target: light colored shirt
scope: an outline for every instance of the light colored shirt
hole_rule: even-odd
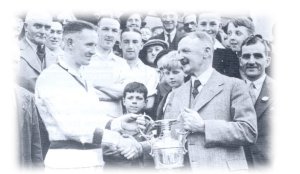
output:
[[[170,39],[172,43],[174,39],[176,34],[176,29],[175,29],[169,33],[168,32],[164,31],[165,41],[168,42],[168,34],[170,34],[171,39],[170,37]]]
[[[136,82],[143,83],[146,87],[148,91],[148,96],[152,96],[152,95],[156,94],[157,90],[156,88],[159,82],[159,75],[155,69],[156,68],[153,68],[144,64],[139,58],[134,66],[130,67],[130,71],[128,80],[130,80],[127,82]]]
[[[250,88],[250,84],[253,83],[254,87],[252,89],[252,94],[256,95],[255,96],[256,101],[260,93],[264,82],[266,77],[266,74],[265,74],[258,79],[254,81],[250,81],[247,79],[245,79],[245,81],[248,87]]]
[[[98,52],[92,58],[88,66],[83,67],[83,71],[85,76],[88,81],[92,83],[94,87],[99,86],[103,86],[108,87],[112,86],[115,89],[120,89],[121,94],[122,93],[126,84],[126,79],[127,81],[129,71],[129,67],[126,61],[122,58],[116,55],[111,51],[108,56],[102,55]],[[118,116],[123,114],[121,102],[121,97],[119,100],[109,101],[99,101],[103,109],[103,112],[112,116]]]
[[[214,70],[214,68],[210,67],[205,71],[201,74],[201,75],[197,77],[193,76],[191,77],[192,79],[192,83],[193,81],[192,85],[194,85],[194,81],[198,79],[201,83],[201,85],[197,88],[199,93],[200,93],[203,87],[203,85],[204,87],[211,76]]]
[[[111,118],[102,113],[102,107],[98,100],[93,87],[85,82],[86,82],[82,75],[71,68],[62,60],[58,60],[62,68],[58,64],[54,64],[42,72],[37,81],[36,86],[36,104],[39,110],[48,132],[50,141],[57,140],[73,140],[85,143],[92,143],[93,135],[96,128],[105,128],[105,126],[110,119]],[[83,83],[80,84],[72,75],[78,78]],[[82,85],[86,83],[87,88]],[[62,67],[66,68],[68,71],[64,70]]]

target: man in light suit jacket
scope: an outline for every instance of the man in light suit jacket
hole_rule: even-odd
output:
[[[164,30],[161,34],[158,35],[151,38],[149,39],[158,39],[163,40],[169,43],[169,49],[173,50],[177,50],[179,42],[184,35],[185,34],[177,30],[177,23],[178,17],[176,13],[172,12],[167,12],[162,14],[161,15],[161,20],[163,24]]]
[[[178,50],[180,60],[186,73],[193,75],[190,80],[174,91],[174,95],[173,100],[169,102],[164,115],[164,119],[176,118],[180,120],[180,124],[174,125],[172,129],[173,134],[183,129],[189,132],[187,139],[188,158],[187,163],[194,170],[198,169],[237,170],[244,170],[248,168],[244,151],[243,146],[255,143],[257,135],[257,128],[255,111],[250,97],[245,84],[240,80],[222,75],[212,68],[213,50],[213,42],[211,36],[203,32],[197,32],[183,38],[179,43]]]
[[[273,81],[270,77],[266,75],[266,69],[270,64],[270,52],[268,44],[261,37],[256,35],[245,40],[241,47],[241,52],[239,53],[240,65],[241,69],[244,74],[244,79],[246,83],[249,87],[250,94],[253,99],[253,102],[257,116],[258,137],[256,144],[251,146],[245,147],[245,149],[247,160],[250,166],[256,169],[262,167],[266,167],[270,162],[270,131],[271,123],[270,125],[273,99],[271,95],[271,89]]]
[[[36,79],[40,74],[42,70],[46,68],[49,61],[52,62],[54,61],[48,60],[47,61],[45,47],[46,38],[50,31],[51,21],[52,23],[52,18],[48,13],[29,12],[26,16],[24,27],[25,31],[25,35],[20,42],[20,55],[21,59],[19,63],[20,68],[18,74],[18,82],[21,87],[23,87],[33,93],[34,93]]]

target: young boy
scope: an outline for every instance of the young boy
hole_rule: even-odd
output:
[[[176,61],[177,52],[175,51],[169,52],[166,56],[170,57],[162,63],[162,65],[160,68],[163,74],[167,84],[171,87],[171,91],[169,93],[165,95],[158,106],[156,114],[156,120],[160,120],[164,118],[163,117],[164,113],[167,108],[168,105],[168,101],[170,101],[170,95],[172,91],[173,90],[181,86],[184,82],[184,81],[186,74],[184,73],[182,64],[177,60]]]
[[[125,110],[124,114],[133,114],[144,115],[144,113],[147,103],[147,99],[148,91],[145,85],[141,83],[136,82],[132,82],[127,84],[124,89],[123,96],[123,104],[125,108]],[[104,153],[105,168],[129,168],[127,169],[134,168],[138,168],[142,166],[144,166],[144,159],[146,159],[151,162],[152,158],[150,157],[144,158],[148,155],[140,155],[140,157],[133,159],[129,160],[122,156],[117,150],[115,151],[110,151],[106,149],[103,149]],[[121,133],[124,135],[122,136],[133,136],[138,142],[145,141],[144,137],[143,139],[140,135],[138,131],[131,132],[125,131]],[[149,164],[146,165],[149,166]]]

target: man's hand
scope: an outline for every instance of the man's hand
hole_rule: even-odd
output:
[[[123,129],[130,132],[138,132],[138,129],[145,130],[145,128],[146,122],[145,117],[141,116],[143,115],[130,114],[126,114],[118,118],[119,119],[121,119],[121,125],[122,129]]]
[[[204,132],[204,128],[205,126],[204,121],[200,115],[196,111],[186,108],[181,112],[180,117],[181,118],[183,122],[183,126],[185,130],[192,132]]]
[[[103,143],[102,146],[103,155],[106,156],[118,156],[119,152],[116,145],[112,144],[107,144]]]
[[[142,145],[135,140],[132,136],[128,135],[126,135],[126,137],[122,139],[121,140],[117,147],[119,152],[126,158],[129,159],[134,159],[138,157],[142,154]]]

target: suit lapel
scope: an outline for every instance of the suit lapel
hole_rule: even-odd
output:
[[[271,83],[269,77],[266,77],[266,78],[263,84],[261,91],[257,100],[255,104],[255,108],[258,119],[262,114],[268,107],[271,103],[270,98]]]
[[[224,82],[222,77],[219,73],[214,70],[210,78],[206,84],[202,89],[195,99],[195,104],[193,108],[191,109],[198,111],[206,104],[211,100],[218,94],[223,90],[223,88],[222,86]]]
[[[189,81],[183,84],[181,88],[180,86],[180,91],[176,92],[176,94],[179,94],[178,99],[180,100],[175,100],[175,102],[178,102],[180,107],[180,108],[189,107],[190,99],[190,94],[191,84],[191,80],[189,80]]]
[[[20,50],[21,48],[20,53],[21,57],[34,69],[40,73],[42,71],[41,67],[41,63],[38,57],[37,56],[37,55],[29,44],[26,40],[25,38],[21,41]]]

